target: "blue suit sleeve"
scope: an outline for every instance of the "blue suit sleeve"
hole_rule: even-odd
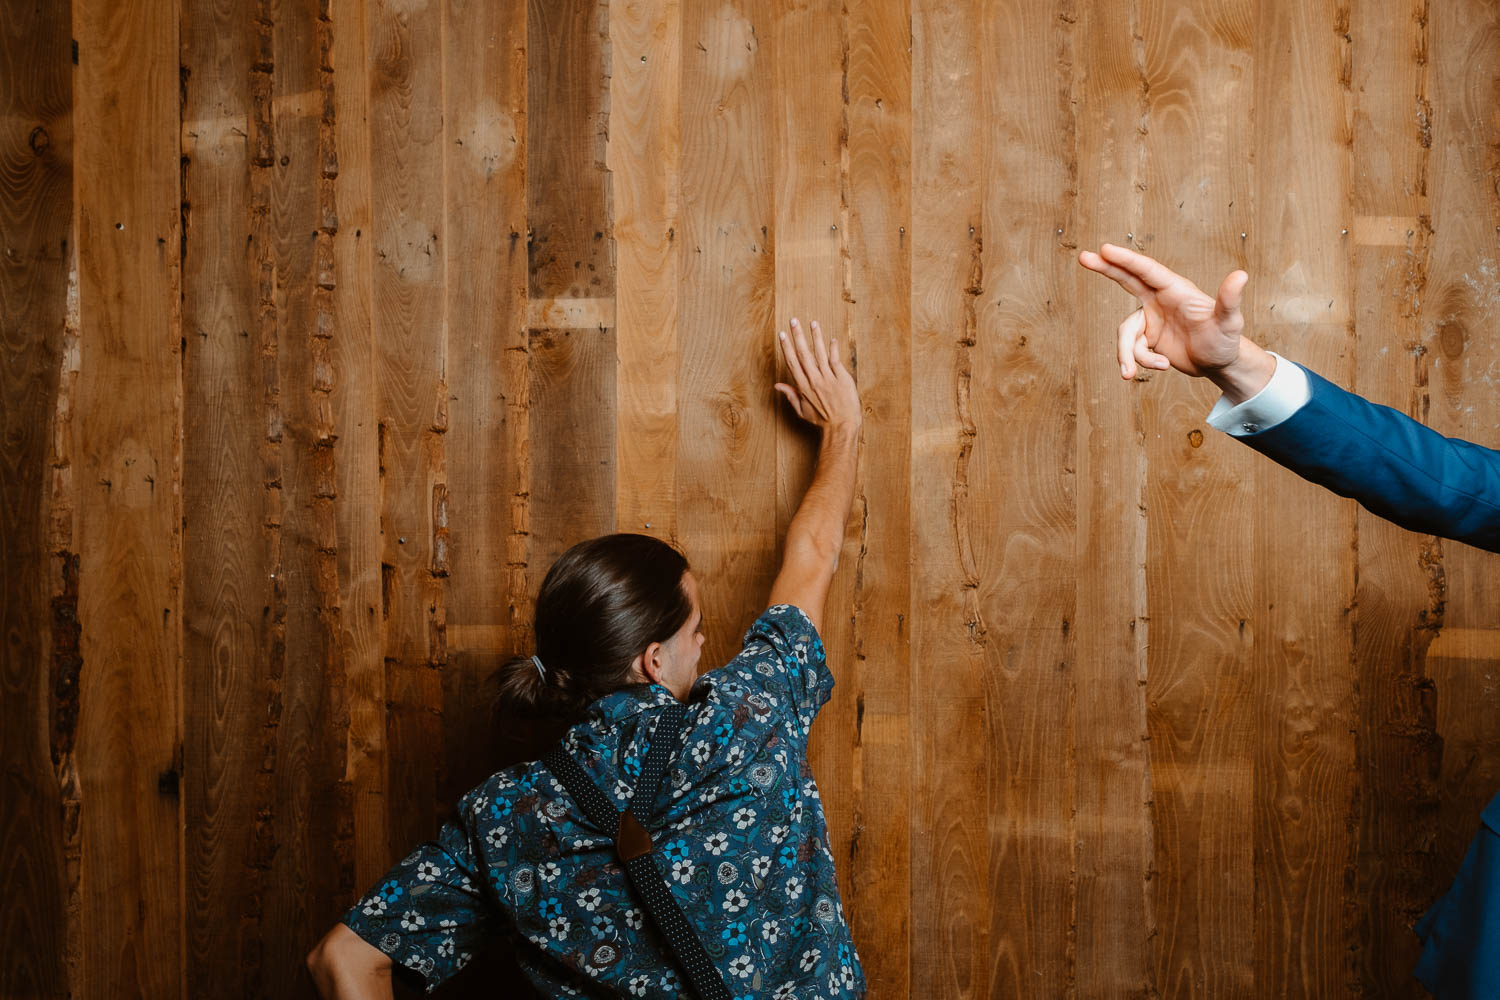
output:
[[[1311,481],[1358,502],[1372,512],[1410,530],[1439,535],[1492,551],[1500,551],[1500,452],[1464,441],[1445,437],[1396,410],[1370,402],[1307,371],[1312,397],[1291,417],[1260,433],[1239,437],[1241,441]]]

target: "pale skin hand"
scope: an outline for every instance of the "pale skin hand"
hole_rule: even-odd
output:
[[[1238,269],[1224,278],[1216,296],[1210,296],[1189,280],[1150,257],[1106,242],[1097,253],[1085,250],[1078,255],[1081,266],[1113,279],[1141,304],[1118,328],[1118,355],[1123,379],[1134,379],[1139,367],[1157,370],[1172,368],[1195,377],[1207,377],[1223,391],[1231,403],[1242,402],[1262,390],[1275,370],[1276,359],[1243,335],[1244,319],[1239,306],[1249,275]]]
[[[775,389],[786,398],[794,413],[823,432],[813,479],[788,527],[783,564],[771,588],[769,604],[792,604],[802,609],[816,627],[820,629],[824,603],[838,560],[848,513],[853,500],[862,409],[854,378],[842,363],[837,339],[825,345],[820,325],[814,321],[810,341],[796,319],[791,320],[791,333],[781,332],[778,337],[793,383],[776,383]]]
[[[806,337],[798,319],[792,318],[790,337],[784,330],[777,335],[795,386],[777,382],[774,388],[783,395],[799,417],[822,430],[838,428],[857,430],[863,420],[856,382],[841,361],[838,340],[832,337],[826,346],[819,322],[812,321],[812,339]]]

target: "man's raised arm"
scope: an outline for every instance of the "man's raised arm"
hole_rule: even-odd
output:
[[[843,364],[836,339],[826,346],[819,324],[813,321],[811,343],[796,319],[791,320],[791,333],[781,332],[778,337],[792,377],[792,384],[777,383],[775,388],[785,396],[796,414],[822,431],[814,477],[788,527],[782,566],[771,587],[769,604],[795,604],[820,629],[825,600],[838,561],[848,515],[854,495],[861,409],[856,382]]]

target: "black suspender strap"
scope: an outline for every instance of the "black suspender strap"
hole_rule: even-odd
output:
[[[686,976],[694,992],[703,1000],[731,1000],[731,992],[672,895],[669,885],[656,864],[652,839],[648,831],[652,809],[665,774],[675,754],[686,713],[685,705],[669,705],[658,719],[628,810],[616,811],[612,802],[569,753],[559,745],[543,758],[543,764],[562,782],[590,821],[604,831],[614,830],[615,849],[635,890]]]

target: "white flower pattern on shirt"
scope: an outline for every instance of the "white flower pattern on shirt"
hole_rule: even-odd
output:
[[[650,825],[659,869],[734,993],[832,1000],[864,995],[864,978],[843,916],[818,789],[806,762],[808,728],[833,687],[821,640],[799,609],[779,605],[766,611],[747,632],[744,648],[729,664],[701,676],[693,690],[680,748],[659,794]],[[500,771],[459,801],[459,818],[397,866],[345,915],[346,924],[434,987],[457,972],[488,939],[514,926],[521,965],[541,994],[572,996],[601,988],[618,997],[675,996],[684,988],[613,854],[612,831],[595,830],[546,767],[534,762]],[[586,719],[569,730],[562,743],[619,808],[629,803],[661,708],[673,701],[666,689],[653,685],[616,691],[593,704]]]

